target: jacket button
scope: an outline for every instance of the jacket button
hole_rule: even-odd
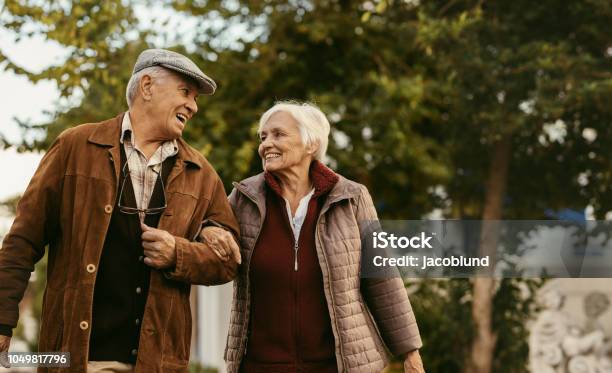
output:
[[[137,350],[135,349],[134,348],[131,352],[132,355],[135,356],[137,355]]]
[[[109,214],[111,213],[113,209],[111,205],[106,205],[104,208],[105,213]]]
[[[79,325],[81,330],[87,330],[89,326],[88,322],[86,321],[81,321]]]
[[[86,268],[88,273],[94,273],[96,269],[96,266],[93,264],[88,264]]]
[[[142,290],[140,287],[137,287],[136,289],[136,293],[139,294],[141,294]]]

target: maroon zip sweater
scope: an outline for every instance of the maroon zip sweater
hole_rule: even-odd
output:
[[[309,202],[306,216],[299,235],[297,257],[299,270],[295,271],[295,242],[278,180],[272,174],[266,173],[266,217],[251,259],[250,276],[252,300],[251,305],[250,334],[248,339],[246,355],[241,368],[241,372],[284,372],[336,372],[335,343],[323,286],[323,279],[315,245],[315,230],[318,217],[326,197],[338,180],[338,175],[317,161],[313,161],[310,168],[310,177],[316,191]]]

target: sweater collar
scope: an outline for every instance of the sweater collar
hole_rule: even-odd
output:
[[[316,198],[330,191],[335,186],[339,179],[338,175],[330,169],[317,160],[315,160],[310,164],[309,175],[311,180],[312,180],[315,191],[313,197]],[[264,172],[264,178],[267,186],[280,196],[282,196],[282,191],[279,180],[276,176],[269,172]]]

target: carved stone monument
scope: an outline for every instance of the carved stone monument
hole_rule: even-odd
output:
[[[547,284],[539,293],[539,302],[542,309],[533,323],[529,340],[530,354],[530,371],[540,373],[612,373],[612,312],[610,307],[612,296],[612,279],[556,279]]]

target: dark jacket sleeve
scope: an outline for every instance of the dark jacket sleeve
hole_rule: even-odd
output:
[[[35,264],[43,257],[46,245],[58,238],[59,207],[63,178],[62,140],[60,136],[51,146],[41,161],[25,192],[18,203],[15,219],[8,233],[4,238],[0,252],[0,325],[16,327],[19,315],[18,305],[23,296]]]
[[[0,335],[5,336],[12,337],[12,327],[11,327],[7,325],[0,324]]]
[[[170,279],[200,285],[214,285],[226,283],[234,279],[236,275],[238,265],[233,258],[224,262],[209,248],[207,243],[196,242],[180,237],[175,237],[177,258],[175,268],[170,272],[166,272],[166,277]],[[203,225],[209,224],[223,227],[232,233],[238,243],[239,231],[238,224],[230,206],[221,180],[216,176],[214,189],[210,203],[204,216]]]
[[[361,290],[365,301],[373,317],[385,343],[393,355],[400,356],[408,352],[423,347],[417,324],[403,281],[399,276],[379,278],[362,278],[361,283]],[[355,212],[361,230],[362,223],[378,222],[377,214],[371,196],[363,185]],[[364,233],[362,232],[362,243]]]

